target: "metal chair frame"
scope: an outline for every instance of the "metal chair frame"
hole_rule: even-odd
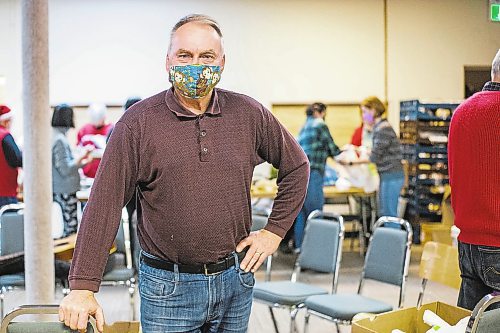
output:
[[[471,315],[465,333],[474,333],[478,332],[478,326],[481,318],[483,314],[490,305],[500,302],[500,292],[494,292],[491,294],[489,294],[483,297],[475,307]]]
[[[13,319],[19,316],[24,315],[32,314],[37,315],[53,315],[58,314],[59,310],[59,305],[23,305],[8,313],[2,320],[0,327],[0,333],[8,333],[8,327],[12,322]],[[89,323],[93,331],[93,332],[97,332],[95,319],[90,316],[89,319]],[[70,331],[69,327],[62,332],[68,332]],[[89,328],[89,326],[86,327]]]

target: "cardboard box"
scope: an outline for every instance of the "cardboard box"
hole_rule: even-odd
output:
[[[363,319],[352,323],[352,333],[391,333],[393,329],[398,329],[406,333],[425,333],[430,327],[423,322],[423,314],[425,310],[431,310],[453,326],[461,319],[471,314],[471,311],[465,309],[439,302],[424,304],[418,309],[415,307],[402,309],[376,315],[372,318]]]
[[[104,329],[104,333],[137,333],[140,331],[140,327],[139,322],[135,321],[131,321],[133,322],[114,322],[111,326],[105,325]]]

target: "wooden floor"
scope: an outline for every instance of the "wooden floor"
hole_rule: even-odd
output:
[[[131,320],[131,314],[127,292],[124,287],[102,287],[97,297],[104,309],[106,322],[110,323],[122,320]],[[363,262],[363,258],[356,252],[352,252],[345,244],[339,277],[338,293],[355,293],[356,291]],[[412,258],[404,305],[408,307],[415,306],[420,288],[421,281],[418,277],[418,266],[421,250],[420,246],[412,246]],[[254,303],[249,325],[249,333],[256,333],[274,332],[273,326],[268,308],[262,304]],[[368,281],[365,285],[365,294],[391,303],[397,306],[398,292],[397,288],[392,286]],[[429,281],[424,302],[429,302],[437,300],[450,304],[456,304],[458,291],[448,287],[434,284]],[[273,280],[288,279],[294,260],[294,255],[287,255],[278,253],[273,263]],[[305,272],[301,274],[301,280],[330,289],[331,275]],[[25,303],[25,292],[21,290],[15,290],[6,294],[4,307],[8,310]],[[327,321],[311,316],[309,332],[315,333],[326,332],[335,332],[335,326]],[[289,320],[287,310],[275,309],[275,314],[278,321],[280,332],[289,332]],[[303,311],[300,311],[297,320],[299,331],[303,332]],[[259,271],[256,275],[257,281],[264,281],[263,271]],[[341,327],[341,333],[350,332],[350,327]],[[63,297],[59,289],[57,295],[57,302]],[[136,294],[136,308],[138,309],[139,300]]]

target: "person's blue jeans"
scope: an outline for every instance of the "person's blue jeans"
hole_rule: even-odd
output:
[[[303,240],[306,221],[309,214],[315,210],[323,210],[324,200],[323,185],[324,179],[323,175],[317,170],[311,170],[307,191],[304,204],[295,221],[294,228],[294,236],[295,248],[300,248]]]
[[[458,241],[459,257],[459,263],[462,281],[458,299],[458,306],[471,310],[473,310],[476,304],[486,295],[495,291],[500,292],[500,248],[496,247],[468,244]],[[497,305],[490,308],[497,308],[500,306]]]
[[[141,302],[141,317],[142,333],[189,332],[246,332],[252,305],[253,287],[255,282],[253,273],[246,273],[239,269],[239,262],[236,256],[236,265],[220,273],[214,275],[194,274],[174,272],[150,267],[141,261],[139,277],[139,287]]]
[[[19,202],[18,201],[17,198],[13,197],[4,197],[0,196],[0,209],[3,206],[11,204],[15,204]]]
[[[380,173],[379,204],[379,216],[388,216],[397,217],[397,212],[398,202],[401,190],[404,184],[404,174],[401,170],[397,172]],[[386,223],[385,226],[389,227],[400,228],[400,225],[395,223]]]

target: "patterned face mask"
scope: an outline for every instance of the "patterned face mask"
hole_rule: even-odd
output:
[[[207,95],[215,86],[220,80],[221,71],[220,66],[196,65],[170,66],[169,79],[179,93],[186,97],[194,99],[198,99]]]

